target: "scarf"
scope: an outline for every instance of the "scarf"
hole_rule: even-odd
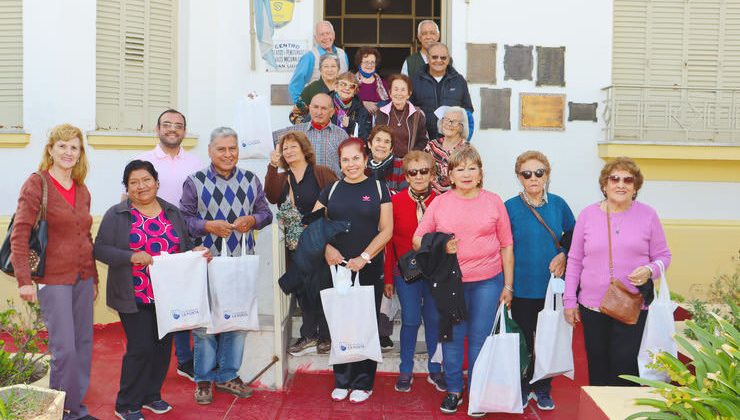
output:
[[[372,158],[368,159],[368,167],[372,172],[376,180],[385,180],[391,173],[393,169],[393,162],[395,157],[393,153],[392,153],[382,161],[378,163],[374,162]]]
[[[374,76],[377,73],[374,71],[370,73],[367,73],[362,70],[362,68],[359,68],[358,71],[362,76],[366,78],[370,78]]]
[[[409,185],[408,192],[412,200],[416,202],[416,210],[417,222],[420,223],[424,213],[426,209],[425,201],[430,195],[433,189],[429,188],[424,192],[420,194],[415,193]]]
[[[538,208],[548,204],[547,195],[547,190],[546,187],[543,191],[542,200],[539,204],[535,205],[530,201],[528,196],[524,191],[520,192],[520,196],[523,201],[530,206],[534,208]]]
[[[348,103],[344,103],[344,102],[339,96],[339,94],[335,92],[333,96],[333,101],[335,112],[335,117],[338,125],[343,128],[347,128],[342,124],[345,116],[349,117],[350,109],[352,105],[352,98]],[[347,127],[351,124],[348,122]]]
[[[315,129],[320,131],[329,126],[330,121],[328,121],[324,126],[320,125],[314,121],[312,119],[311,124]]]
[[[384,85],[383,86],[383,81],[381,77],[375,72],[369,74],[364,72],[360,69],[357,73],[366,78],[374,77],[375,81],[376,92],[381,101],[386,101],[390,98],[388,93]],[[358,76],[358,82],[360,80]]]

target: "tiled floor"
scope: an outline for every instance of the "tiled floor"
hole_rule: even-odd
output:
[[[252,398],[242,400],[220,393],[214,393],[214,403],[207,406],[198,406],[193,399],[194,384],[176,374],[173,354],[173,363],[163,389],[163,398],[174,406],[174,410],[161,416],[144,412],[147,418],[180,419],[253,419],[257,420],[280,419],[401,419],[405,420],[424,419],[458,419],[466,418],[467,403],[462,405],[457,415],[443,415],[438,408],[444,395],[434,390],[423,375],[416,376],[413,390],[407,394],[394,391],[395,374],[390,373],[378,374],[372,397],[364,404],[356,405],[345,402],[334,403],[329,396],[333,386],[333,377],[330,371],[319,373],[296,373],[285,392],[280,392],[257,390]],[[113,419],[114,405],[120,375],[121,359],[126,344],[120,324],[111,324],[106,326],[96,327],[93,360],[92,382],[86,400],[92,414],[102,419]],[[563,377],[554,378],[553,397],[557,405],[556,411],[541,412],[532,401],[522,415],[489,414],[487,418],[557,419],[577,419],[579,388],[587,383],[586,364],[581,329],[577,328],[574,337],[576,374],[575,382]]]

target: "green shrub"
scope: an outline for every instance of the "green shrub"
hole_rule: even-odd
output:
[[[44,326],[40,311],[40,306],[36,303],[23,302],[23,312],[18,311],[11,300],[7,300],[7,310],[0,311],[0,332],[10,336],[10,344],[0,339],[0,387],[21,383],[33,382],[43,376],[48,368],[42,358],[49,353],[40,351],[40,347],[47,345],[47,340],[38,334]],[[10,351],[9,346],[12,342],[15,351]]]

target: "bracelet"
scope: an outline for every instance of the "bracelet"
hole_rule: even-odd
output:
[[[509,285],[504,285],[504,289],[509,291],[513,293],[514,291],[513,287]]]

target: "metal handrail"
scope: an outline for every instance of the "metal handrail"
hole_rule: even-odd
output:
[[[273,289],[273,316],[274,338],[274,352],[278,359],[275,363],[275,379],[276,389],[280,390],[284,387],[288,369],[287,350],[287,343],[288,335],[287,333],[290,301],[280,288],[278,282],[279,278],[285,273],[285,245],[283,233],[279,223],[273,223],[271,226],[272,242],[272,267]]]

